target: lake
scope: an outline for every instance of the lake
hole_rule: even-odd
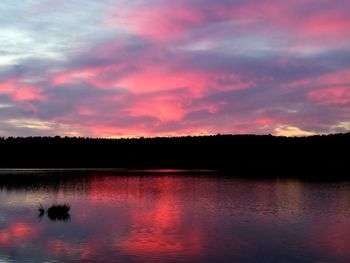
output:
[[[0,172],[0,262],[184,262],[269,262],[350,262],[350,182],[311,182],[294,179],[278,179],[250,178],[204,173],[175,174],[170,171],[163,173],[130,174],[116,173],[112,171],[4,171]],[[40,203],[46,209],[52,205],[66,202],[72,206],[65,220],[52,220],[46,214],[39,216],[38,208]]]

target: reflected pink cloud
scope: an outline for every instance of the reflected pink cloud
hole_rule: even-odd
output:
[[[52,252],[53,254],[57,256],[61,256],[65,255],[66,256],[73,257],[77,256],[78,252],[80,249],[76,246],[70,243],[66,243],[61,240],[57,239],[52,239],[54,240],[49,240],[47,244],[47,250]]]
[[[321,249],[328,253],[334,257],[338,260],[342,260],[345,262],[350,260],[350,253],[349,249],[350,245],[350,227],[347,221],[340,218],[331,224],[328,222],[324,222],[323,223],[321,219],[321,224],[316,224],[311,228],[310,232],[310,237],[313,237],[313,239],[309,241],[309,246],[313,249]],[[317,245],[321,244],[321,248],[317,246],[313,247],[315,242]]]
[[[26,185],[15,189],[20,197],[14,206],[7,201],[13,200],[14,191],[2,191],[1,195],[6,201],[1,204],[5,215],[0,228],[0,250],[2,257],[14,261],[86,261],[113,262],[117,259],[123,262],[162,262],[171,261],[182,262],[186,261],[195,262],[237,262],[247,261],[258,262],[262,259],[285,261],[298,261],[302,257],[305,261],[346,262],[350,260],[349,248],[350,244],[349,205],[349,186],[343,182],[307,182],[299,180],[285,179],[268,180],[260,179],[228,177],[216,174],[200,174],[183,176],[171,174],[152,173],[135,176],[123,174],[117,175],[108,171],[98,172],[86,178],[80,174],[75,178],[71,171],[66,173],[70,180],[56,182],[46,188],[32,188]],[[35,220],[36,210],[32,202],[19,202],[36,196],[47,200],[57,200],[57,193],[72,203],[71,220],[67,222],[51,222],[45,217],[40,221]],[[19,214],[27,221],[15,221]],[[32,217],[26,213],[33,209]]]
[[[15,222],[7,225],[4,229],[0,230],[0,245],[4,246],[8,246],[16,244],[19,242],[26,242],[31,241],[37,238],[40,234],[41,229],[40,226],[37,226],[31,225],[25,222]]]
[[[180,240],[175,236],[172,237],[169,233],[166,233],[166,231],[156,230],[151,233],[145,233],[139,232],[131,233],[129,237],[120,244],[117,245],[121,250],[127,253],[146,258],[154,256],[161,256],[161,257],[174,255],[184,257],[192,256],[190,257],[200,256],[203,250],[202,245],[202,241],[200,235],[193,229],[188,231],[185,240]]]
[[[132,178],[120,178],[116,181],[113,176],[97,177],[91,181],[90,200],[92,204],[108,206],[123,206],[127,205],[129,208],[127,221],[118,218],[118,209],[112,210],[117,212],[112,214],[110,209],[105,222],[110,222],[108,228],[105,228],[97,222],[100,231],[94,239],[88,240],[78,247],[60,240],[51,240],[48,244],[48,249],[53,252],[58,256],[77,256],[77,252],[79,257],[86,260],[91,259],[91,255],[98,253],[107,248],[111,249],[140,258],[141,261],[154,256],[161,257],[166,257],[173,255],[180,257],[197,256],[201,254],[203,243],[203,237],[199,226],[193,227],[184,221],[185,216],[181,207],[176,203],[179,203],[177,191],[181,188],[181,182],[173,178],[167,177],[152,178],[152,183],[148,184],[136,177]],[[99,237],[105,235],[104,231],[109,233],[113,232],[116,238],[116,242],[106,243],[98,243]],[[88,217],[78,217],[82,224]],[[120,233],[120,227],[125,228],[130,231]],[[186,239],[182,240],[177,237],[184,234],[186,233]],[[154,205],[148,207],[151,198],[154,202]],[[139,204],[143,204],[141,208]]]
[[[100,260],[104,260],[104,262],[110,262],[109,256],[102,256],[104,251],[110,246],[104,242],[100,242],[99,237],[95,237],[93,238],[87,238],[84,243],[79,243],[79,244],[59,239],[51,239],[47,240],[46,246],[46,250],[51,254],[52,254],[56,257],[61,258],[77,258],[82,261],[90,261],[94,259],[95,255],[99,254],[101,256]]]
[[[184,222],[184,213],[178,204],[179,200],[175,192],[169,193],[169,189],[178,189],[176,180],[166,177],[154,180],[154,186],[157,190],[157,198],[153,207],[147,207],[136,210],[132,210],[130,216],[130,223],[132,227],[131,231],[117,246],[122,250],[128,253],[141,256],[163,256],[167,255],[198,256],[203,249],[203,239],[202,234],[198,226],[192,227]],[[182,240],[178,239],[178,235],[186,232],[186,239]]]
[[[93,203],[101,203],[110,204],[127,201],[132,203],[137,202],[142,202],[139,186],[137,181],[133,180],[128,180],[128,178],[122,179],[119,180],[118,184],[114,183],[113,176],[106,176],[102,178],[96,177],[92,178],[91,182],[90,197],[90,201]]]

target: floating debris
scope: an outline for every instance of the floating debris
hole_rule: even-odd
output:
[[[46,213],[49,219],[53,221],[67,221],[70,219],[70,215],[69,212],[71,208],[71,207],[69,204],[65,203],[63,204],[55,204],[46,210]],[[38,216],[40,219],[41,220],[45,214],[45,208],[44,208],[41,203],[38,208],[39,214]]]

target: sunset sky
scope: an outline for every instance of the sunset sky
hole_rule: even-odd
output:
[[[113,137],[162,136],[183,135],[201,135],[223,133],[245,133],[287,135],[307,135],[350,131],[350,1],[334,0],[172,0],[73,0],[67,1],[45,0],[0,0],[0,136],[30,136],[43,135]]]

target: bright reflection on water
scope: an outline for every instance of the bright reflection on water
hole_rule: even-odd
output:
[[[295,180],[275,180],[247,179],[218,176],[198,176],[148,174],[143,176],[116,176],[105,172],[85,173],[61,172],[54,173],[36,173],[34,181],[31,173],[0,173],[0,262],[262,262],[350,262],[350,183],[314,183]],[[71,204],[70,218],[66,221],[51,221],[46,215],[39,219],[37,209],[40,202],[45,207],[64,202]]]

